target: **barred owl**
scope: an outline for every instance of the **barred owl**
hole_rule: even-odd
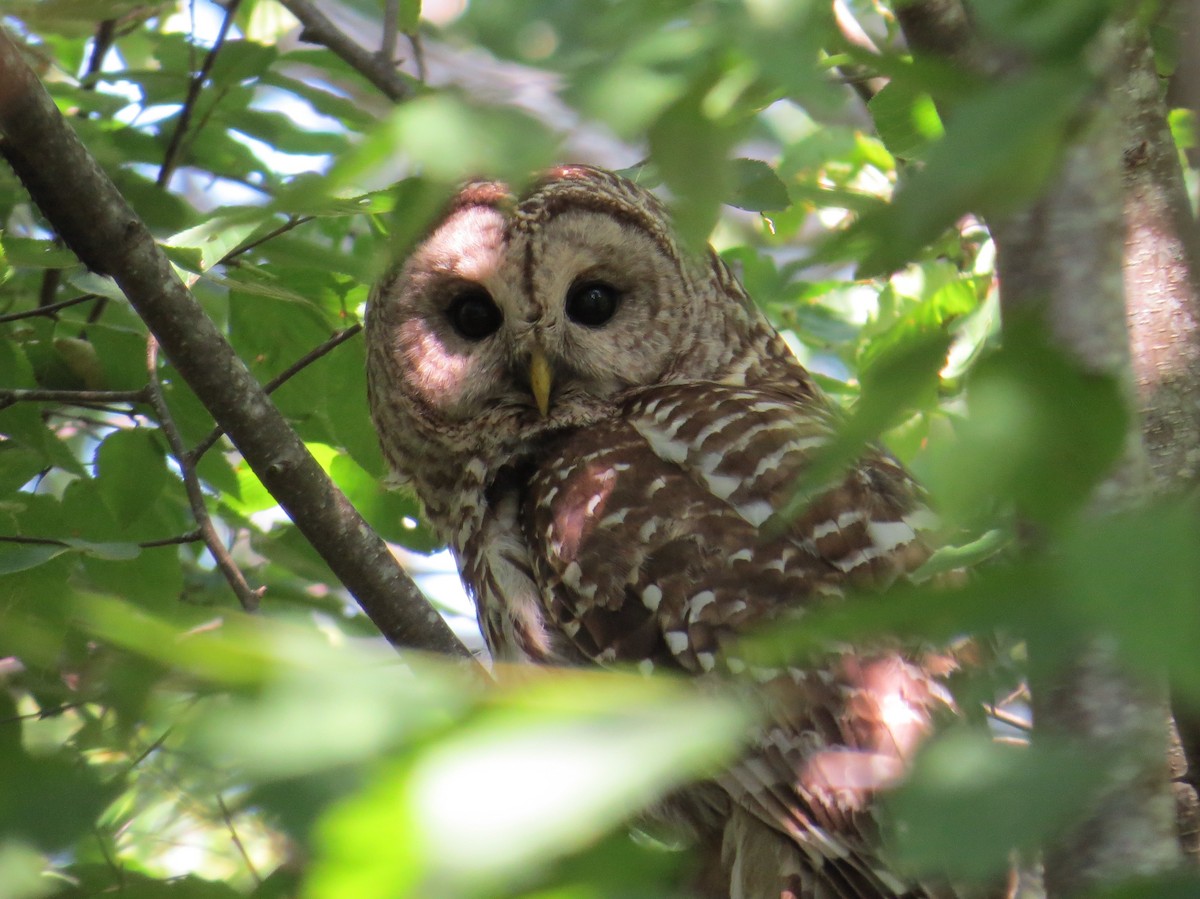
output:
[[[574,164],[552,170],[521,199],[497,182],[472,183],[462,190],[422,244],[374,287],[367,319],[371,411],[387,460],[420,497],[432,525],[453,550],[494,658],[555,665],[600,664],[747,681],[768,711],[745,756],[721,776],[672,796],[653,812],[711,849],[720,871],[719,896],[754,898],[925,896],[889,870],[875,852],[871,794],[894,780],[946,695],[934,676],[899,652],[831,650],[826,663],[811,670],[750,671],[730,650],[746,630],[842,596],[852,586],[886,584],[927,558],[920,491],[897,462],[874,451],[827,485],[794,518],[777,516],[834,426],[834,417],[815,384],[717,255],[687,249],[673,232],[663,205],[652,194],[617,174]]]

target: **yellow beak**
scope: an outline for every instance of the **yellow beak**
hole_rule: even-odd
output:
[[[533,349],[530,360],[530,383],[532,392],[538,408],[543,418],[548,416],[552,383],[552,378],[550,366],[543,353],[537,349]]]

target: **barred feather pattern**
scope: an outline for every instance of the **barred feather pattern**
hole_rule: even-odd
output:
[[[521,199],[491,181],[465,187],[422,245],[374,287],[367,322],[371,407],[385,454],[396,475],[416,489],[430,520],[451,546],[495,659],[554,665],[597,664],[676,672],[736,684],[764,708],[764,722],[741,760],[713,780],[679,792],[649,812],[720,852],[718,895],[733,899],[872,898],[933,895],[890,871],[879,855],[872,797],[902,776],[906,761],[949,698],[934,673],[896,649],[833,647],[819,666],[775,670],[752,667],[735,655],[736,640],[747,631],[844,598],[851,589],[886,585],[927,559],[930,518],[917,485],[894,459],[875,449],[827,483],[807,484],[814,460],[835,434],[836,417],[805,371],[716,254],[681,248],[660,201],[624,177],[583,165],[552,170]],[[456,333],[449,311],[466,290],[485,291],[501,316],[495,332],[479,337]],[[581,326],[562,307],[579,285],[602,284],[620,297],[611,321]],[[544,414],[533,396],[530,359],[545,358],[554,383]],[[801,482],[813,498],[796,516],[780,516]]]

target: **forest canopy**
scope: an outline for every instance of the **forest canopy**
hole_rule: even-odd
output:
[[[447,565],[414,497],[391,488],[368,411],[362,326],[370,285],[418,239],[461,182],[484,175],[520,188],[550,164],[583,161],[623,172],[666,198],[686,242],[713,244],[839,408],[846,424],[820,463],[833,471],[876,442],[901,459],[927,488],[946,542],[915,583],[845,603],[752,638],[744,649],[765,666],[816,656],[832,645],[887,638],[940,647],[973,638],[974,664],[951,684],[961,716],[921,749],[909,780],[885,803],[885,831],[902,870],[982,883],[1047,848],[1047,882],[1056,895],[1196,896],[1200,882],[1175,864],[1197,850],[1193,762],[1200,753],[1200,553],[1195,487],[1200,429],[1200,322],[1195,265],[1197,18],[1186,5],[1139,2],[656,0],[641,2],[287,0],[7,0],[0,12],[0,434],[0,895],[14,899],[103,895],[210,897],[674,897],[689,856],[629,825],[649,802],[733,758],[755,716],[736,696],[633,673],[528,671],[496,682],[469,655],[481,647],[470,604],[444,587]],[[1180,732],[1168,784],[1165,682]]]

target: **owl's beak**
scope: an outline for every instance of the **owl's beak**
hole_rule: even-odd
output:
[[[535,348],[531,354],[529,366],[531,390],[542,418],[548,417],[552,382],[552,372],[548,361],[540,349]]]

